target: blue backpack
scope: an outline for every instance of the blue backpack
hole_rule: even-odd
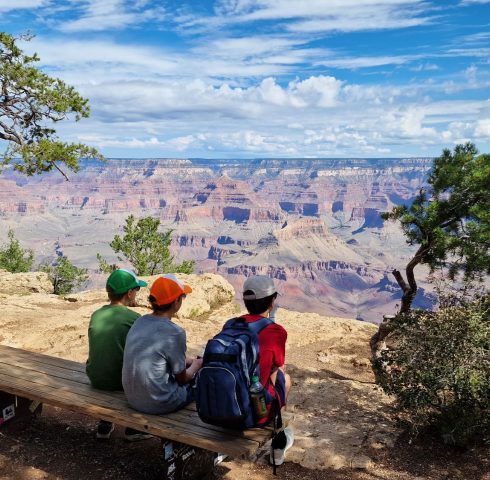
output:
[[[207,342],[203,358],[203,366],[199,371],[196,377],[196,405],[199,416],[203,422],[215,425],[242,430],[256,426],[249,390],[252,376],[259,375],[259,357],[258,334],[264,328],[273,323],[268,317],[249,324],[244,318],[233,318],[226,322],[221,332]]]

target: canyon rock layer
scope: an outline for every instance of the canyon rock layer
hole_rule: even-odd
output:
[[[69,183],[56,173],[27,178],[8,170],[0,176],[0,241],[5,240],[7,229],[12,228],[24,245],[34,249],[39,262],[65,254],[77,265],[87,267],[91,274],[90,286],[102,286],[104,277],[97,272],[96,252],[101,253],[111,262],[128,267],[116,259],[108,244],[116,233],[121,233],[125,218],[131,213],[138,217],[150,215],[161,219],[162,230],[173,229],[173,251],[177,261],[192,259],[196,261],[196,273],[218,273],[226,277],[238,292],[246,276],[257,273],[271,275],[278,282],[282,306],[308,312],[379,322],[384,314],[394,314],[401,293],[390,273],[393,268],[403,268],[414,250],[406,244],[398,225],[383,222],[379,214],[399,204],[409,204],[424,184],[431,162],[429,158],[415,159],[354,159],[322,160],[318,159],[233,161],[229,160],[113,159],[103,163],[85,161],[78,173],[71,174]],[[415,305],[428,306],[432,300],[426,284],[422,281]],[[424,269],[420,269],[420,279],[425,276]]]

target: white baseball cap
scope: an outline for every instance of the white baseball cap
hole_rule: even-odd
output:
[[[243,292],[250,291],[254,293],[250,294],[243,294],[243,300],[256,300],[268,297],[278,292],[272,279],[270,277],[263,275],[249,277],[244,283],[243,288]]]

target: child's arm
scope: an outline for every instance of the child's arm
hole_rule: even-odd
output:
[[[193,359],[191,365],[180,373],[174,376],[179,384],[179,385],[183,385],[189,383],[194,377],[197,372],[202,366],[202,359],[195,358],[197,359]]]

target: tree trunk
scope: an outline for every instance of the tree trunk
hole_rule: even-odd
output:
[[[422,261],[423,257],[430,249],[430,245],[421,245],[414,256],[407,265],[405,270],[408,283],[405,281],[400,271],[394,269],[392,273],[403,292],[399,313],[406,313],[411,310],[411,306],[416,294],[418,287],[414,275],[414,268]]]

